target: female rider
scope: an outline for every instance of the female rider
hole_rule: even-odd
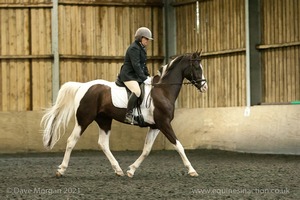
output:
[[[127,112],[125,116],[124,122],[133,124],[133,109],[136,105],[137,101],[141,94],[140,85],[143,82],[150,84],[152,79],[149,77],[149,73],[146,64],[147,57],[146,52],[146,48],[149,40],[153,40],[151,31],[145,27],[140,27],[135,34],[135,40],[128,48],[125,55],[125,59],[118,76],[118,80],[124,83],[127,88],[131,91],[131,95],[129,96],[127,108]]]

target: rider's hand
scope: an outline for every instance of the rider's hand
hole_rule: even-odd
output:
[[[152,79],[149,75],[146,80],[144,82],[145,84],[149,84],[149,86],[152,82]]]

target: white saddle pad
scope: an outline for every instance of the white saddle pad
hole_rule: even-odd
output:
[[[103,80],[99,80],[95,83],[106,85],[110,87],[111,88],[111,92],[112,102],[115,107],[122,108],[127,108],[128,98],[127,92],[125,87],[120,87],[115,84],[115,82],[110,82]],[[151,85],[145,85],[145,89],[143,101],[141,105],[141,108],[145,108],[147,104],[147,101],[146,103],[147,100],[149,105],[150,98],[149,94],[151,90]]]
[[[118,86],[114,83],[111,87],[112,102],[115,107],[122,108],[127,108],[128,98],[127,92],[125,87],[120,87]],[[147,103],[147,100],[149,105],[150,98],[149,94],[151,90],[151,85],[145,85],[145,89],[143,101],[141,105],[141,108],[145,108]]]
[[[112,102],[115,107],[122,108],[126,108],[127,106],[128,99],[127,92],[125,88],[126,87],[120,87],[118,86],[114,83],[111,87],[111,92]]]
[[[122,108],[127,108],[128,99],[127,92],[125,88],[126,87],[120,87],[115,84],[115,82],[111,82],[104,80],[95,80],[88,83],[91,85],[98,84],[102,84],[110,87],[111,88],[111,92],[112,102],[115,107]],[[140,107],[145,121],[146,122],[150,124],[154,124],[153,113],[154,108],[151,96],[150,97],[150,93],[152,86],[150,85],[145,85],[145,89],[143,101]],[[134,115],[137,115],[137,109],[134,109]]]

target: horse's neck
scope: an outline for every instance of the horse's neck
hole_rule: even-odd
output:
[[[164,91],[165,96],[168,98],[171,103],[175,103],[181,89],[183,80],[184,79],[181,71],[177,70],[173,70],[175,71],[169,72],[171,73],[161,79],[160,82],[161,83],[163,87],[161,87]]]

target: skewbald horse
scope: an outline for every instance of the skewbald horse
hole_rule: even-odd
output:
[[[43,143],[46,148],[52,149],[56,142],[60,139],[61,131],[64,132],[73,114],[75,113],[75,126],[67,141],[67,145],[63,160],[56,173],[57,178],[62,176],[67,169],[71,153],[78,140],[88,126],[95,120],[99,127],[99,136],[98,143],[111,164],[116,174],[120,176],[124,174],[118,162],[110,151],[109,144],[109,139],[111,132],[112,119],[124,123],[126,108],[116,108],[112,103],[111,89],[105,80],[95,80],[87,83],[71,82],[65,83],[59,90],[57,99],[54,105],[46,111],[41,121],[43,128]],[[203,69],[201,63],[201,59],[199,51],[194,53],[181,55],[172,60],[169,64],[164,66],[161,70],[161,74],[153,79],[152,88],[150,92],[151,99],[151,103],[148,114],[148,119],[147,123],[149,128],[145,141],[143,150],[140,156],[129,168],[127,172],[127,176],[132,177],[137,169],[150,152],[153,144],[160,130],[173,145],[182,158],[184,165],[187,167],[189,176],[198,176],[197,172],[192,166],[185,153],[183,146],[178,140],[170,123],[174,119],[175,102],[178,96],[182,86],[184,78],[188,79],[200,92],[205,92],[208,87],[205,79],[203,75]]]

